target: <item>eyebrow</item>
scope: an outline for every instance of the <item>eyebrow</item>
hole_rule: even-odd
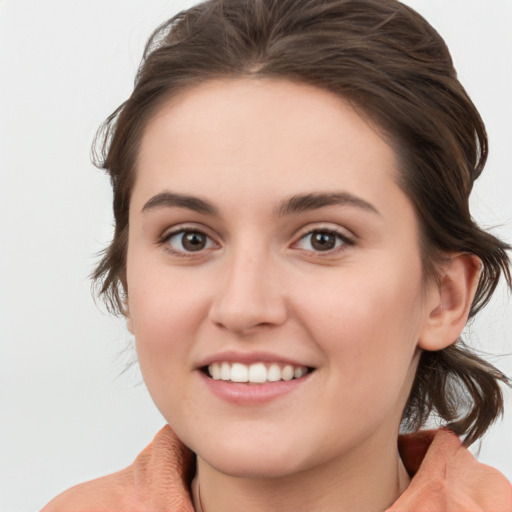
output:
[[[364,210],[370,212],[380,215],[377,209],[370,203],[354,195],[347,192],[339,192],[337,193],[312,193],[296,195],[281,202],[276,212],[278,216],[284,216],[295,213],[300,213],[317,209],[329,206],[354,206]]]
[[[141,211],[144,213],[150,210],[165,207],[176,207],[188,209],[199,213],[218,216],[219,214],[218,209],[212,204],[205,200],[195,196],[174,193],[167,191],[165,191],[150,198],[144,205]]]
[[[354,195],[347,192],[340,192],[336,193],[311,193],[295,195],[281,202],[275,212],[276,216],[281,217],[297,213],[301,213],[318,209],[330,206],[354,206],[373,213],[379,214],[378,210],[370,203]],[[195,196],[164,191],[150,198],[144,205],[142,209],[142,213],[155,209],[167,207],[175,207],[182,208],[208,215],[219,216],[219,212],[218,208],[208,201]]]

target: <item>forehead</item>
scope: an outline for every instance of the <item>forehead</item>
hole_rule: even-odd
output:
[[[249,201],[262,195],[269,197],[273,191],[290,195],[316,190],[348,189],[352,193],[370,198],[374,193],[397,193],[395,181],[398,166],[395,153],[370,123],[359,115],[347,102],[332,93],[312,86],[281,79],[250,79],[213,80],[188,89],[163,105],[149,122],[143,134],[138,161],[134,195],[149,196],[167,188],[195,188],[194,192],[228,193],[233,186],[237,187],[237,197]]]

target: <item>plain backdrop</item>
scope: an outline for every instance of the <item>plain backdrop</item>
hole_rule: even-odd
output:
[[[88,277],[100,251],[112,233],[111,194],[108,179],[91,165],[88,151],[98,124],[129,95],[143,45],[153,28],[178,11],[195,3],[182,0],[0,0],[0,473],[0,511],[23,512],[38,510],[51,498],[72,485],[118,470],[130,464],[164,423],[147,394],[136,366],[123,373],[133,354],[130,337],[121,319],[111,318],[92,299]],[[437,28],[449,44],[461,79],[486,121],[492,155],[471,199],[477,221],[512,242],[512,30],[512,0],[407,0]],[[485,315],[469,329],[472,343],[478,348],[498,355],[512,351],[512,302],[502,286]],[[480,447],[479,459],[497,467],[512,480],[512,394],[507,392],[508,412],[503,423],[495,425]],[[493,362],[512,375],[512,356],[492,357]]]

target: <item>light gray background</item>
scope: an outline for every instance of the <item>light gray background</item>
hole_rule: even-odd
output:
[[[182,0],[46,0],[0,0],[0,463],[0,511],[13,512],[37,510],[51,498],[71,485],[126,467],[164,423],[145,390],[136,368],[121,374],[130,354],[122,351],[131,341],[122,320],[111,318],[96,307],[90,294],[88,277],[99,251],[111,236],[110,189],[107,178],[89,163],[89,148],[96,127],[129,93],[145,40],[156,24],[195,2]],[[476,188],[472,202],[476,219],[486,226],[502,225],[494,231],[512,242],[512,178],[511,169],[512,117],[512,0],[407,0],[438,28],[449,44],[461,78],[487,123],[492,152],[486,172]],[[471,329],[475,346],[496,353],[512,351],[511,301],[503,287],[487,313]],[[495,426],[482,444],[480,459],[499,468],[512,480],[512,393],[506,393],[509,409],[504,423]],[[512,356],[492,360],[512,375]]]

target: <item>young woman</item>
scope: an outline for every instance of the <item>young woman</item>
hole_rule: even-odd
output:
[[[71,488],[46,506],[43,511],[356,511],[512,511],[512,489],[503,474],[474,460],[466,448],[482,436],[504,407],[499,383],[509,383],[505,375],[472,352],[459,337],[465,325],[489,300],[502,274],[511,285],[507,245],[479,228],[470,217],[467,199],[487,157],[487,139],[481,118],[457,79],[445,42],[421,16],[395,0],[210,0],[182,13],[160,27],[149,41],[132,95],[107,121],[99,136],[99,163],[111,176],[114,192],[115,235],[94,275],[110,308],[123,314],[135,338],[140,366],[151,397],[169,424],[127,470]],[[428,431],[428,418],[438,416],[444,429]]]

